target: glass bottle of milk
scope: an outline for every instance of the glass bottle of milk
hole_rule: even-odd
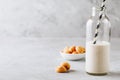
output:
[[[88,21],[87,20],[86,31],[86,66],[85,64],[86,71],[87,73],[95,75],[103,75],[108,73],[109,71],[109,59],[110,47],[110,43],[111,29],[111,25],[109,20],[104,11],[103,17],[101,21],[101,24],[98,30],[99,33],[98,34],[97,40],[96,44],[93,44],[93,41],[95,33],[97,21],[98,21],[99,9],[96,9],[94,6],[92,9],[92,15]]]

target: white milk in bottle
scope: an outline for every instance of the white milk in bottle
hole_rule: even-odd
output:
[[[109,71],[109,59],[110,47],[110,43],[108,42],[102,41],[104,42],[99,42],[96,44],[91,43],[93,42],[87,42],[86,45],[86,70],[88,73],[95,74],[107,74]]]

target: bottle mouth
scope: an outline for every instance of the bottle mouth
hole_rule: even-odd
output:
[[[101,11],[101,7],[92,7],[92,10],[99,11]],[[106,8],[102,10],[104,10],[107,8],[105,7]]]
[[[92,7],[92,10],[95,11],[100,11],[100,8],[98,7]]]
[[[99,15],[99,14],[101,10],[101,8],[99,7],[92,7],[92,16],[94,16]],[[105,12],[105,9],[103,9],[103,12]]]

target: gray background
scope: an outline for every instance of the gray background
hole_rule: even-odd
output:
[[[85,28],[86,22],[91,14],[91,9],[93,5],[100,3],[99,0],[0,0],[0,36],[6,36],[25,37],[85,37]],[[120,26],[119,28],[120,22],[119,24],[120,18],[120,0],[107,0],[107,13],[111,21],[112,25],[112,37],[120,37]]]

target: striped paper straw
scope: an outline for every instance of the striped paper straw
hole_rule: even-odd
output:
[[[101,20],[103,16],[103,13],[105,9],[105,4],[106,0],[103,0],[102,3],[101,7],[100,8],[99,17],[96,27],[95,33],[94,37],[93,44],[96,44],[99,32],[98,30],[99,30],[101,24]]]

